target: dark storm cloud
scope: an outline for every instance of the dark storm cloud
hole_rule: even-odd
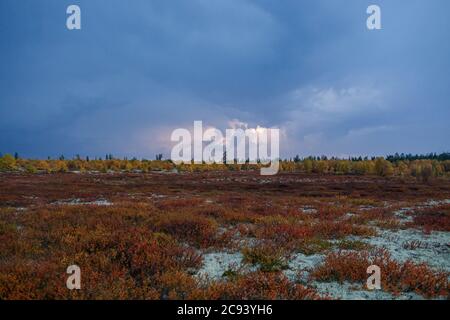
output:
[[[194,120],[203,120],[206,124],[225,128],[234,118],[252,125],[278,126],[283,130],[282,150],[284,154],[383,154],[391,152],[448,151],[449,86],[450,26],[446,15],[450,6],[446,0],[418,1],[279,1],[259,0],[99,1],[24,1],[2,0],[0,4],[0,151],[43,157],[60,153],[100,155],[111,152],[118,155],[152,156],[156,152],[169,150],[170,130],[180,126],[190,126]],[[367,6],[373,3],[381,5],[383,30],[369,32],[365,26]],[[82,31],[68,31],[65,27],[66,9],[69,4],[78,4],[82,11]]]

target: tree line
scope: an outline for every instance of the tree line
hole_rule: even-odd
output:
[[[301,158],[297,156],[292,159],[280,160],[280,172],[300,172],[320,174],[351,175],[374,175],[384,177],[396,176],[403,177],[414,177],[421,180],[426,181],[436,177],[450,177],[450,153],[441,154],[415,155],[396,154],[385,157],[354,157],[346,159],[342,159],[335,157],[311,157]],[[259,164],[239,163],[229,164],[220,163],[208,164],[200,164],[188,163],[176,164],[169,160],[163,160],[163,154],[156,155],[155,160],[128,158],[119,159],[108,153],[104,159],[84,157],[77,155],[71,159],[66,159],[64,155],[52,160],[49,156],[46,160],[38,159],[22,159],[16,152],[15,156],[8,154],[0,156],[0,172],[54,173],[59,172],[101,172],[105,173],[124,172],[136,172],[134,173],[158,171],[192,172],[215,171],[233,171],[258,170],[263,166]]]

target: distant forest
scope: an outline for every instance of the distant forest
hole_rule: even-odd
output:
[[[176,164],[169,160],[163,160],[163,154],[156,155],[155,160],[139,159],[135,158],[131,159],[125,158],[119,159],[110,154],[106,155],[105,160],[98,158],[91,159],[87,157],[83,158],[78,155],[71,159],[66,159],[63,155],[56,159],[39,160],[35,159],[23,159],[17,153],[14,155],[6,154],[0,157],[0,172],[47,173],[67,172],[84,173],[114,173],[118,172],[129,173],[142,173],[158,171],[178,173],[183,172],[230,171],[241,171],[258,170],[264,166],[260,163],[254,164],[247,162],[222,163],[202,164],[186,163]],[[356,157],[345,159],[341,159],[334,157],[328,158],[324,156],[301,158],[297,156],[292,159],[280,160],[279,172],[299,172],[321,174],[327,174],[374,175],[384,177],[413,177],[419,180],[426,181],[435,178],[450,178],[450,153],[436,154],[432,153],[425,155],[397,154],[385,157]]]
[[[426,160],[436,160],[441,161],[450,160],[450,153],[448,152],[437,154],[438,153],[421,154],[414,154],[396,153],[393,155],[388,155],[384,158],[388,161],[394,163],[398,161],[403,161]],[[311,156],[304,158],[300,158],[298,155],[294,158],[290,160],[296,162],[303,161],[304,159],[319,160],[346,160],[341,158],[335,157],[328,158],[327,156],[321,156],[319,157]],[[370,158],[366,156],[364,157],[360,156],[358,157],[350,157],[348,160],[355,161],[361,161],[374,160],[378,157],[372,157]]]
[[[434,153],[422,154],[400,153],[402,154],[396,153],[393,155],[387,155],[384,159],[390,162],[394,163],[400,161],[428,160],[436,160],[441,161],[450,160],[450,152],[445,152],[440,154]],[[341,158],[337,157],[317,156],[300,157],[298,154],[296,157],[290,159],[286,159],[282,161],[290,161],[299,162],[303,161],[307,159],[314,160],[340,160],[361,161],[374,160],[379,157],[363,157],[361,156],[357,157]],[[104,159],[109,160],[120,159],[115,157],[111,154],[106,154]],[[155,160],[162,161],[163,159],[163,154],[158,154],[155,156]],[[60,155],[56,160],[69,160],[64,155]],[[83,158],[78,154],[71,159],[74,160],[80,160]],[[16,152],[14,155],[14,159],[20,159],[19,154]],[[92,160],[102,160],[101,156],[100,158],[95,157]],[[87,155],[84,159],[87,161],[91,160]],[[0,158],[3,158],[3,154],[4,153],[0,152]],[[53,160],[49,155],[46,160]],[[134,156],[131,160],[138,160]],[[123,160],[128,160],[128,157],[124,157]],[[141,161],[150,161],[145,159],[141,159]]]

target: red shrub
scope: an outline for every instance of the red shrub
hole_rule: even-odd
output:
[[[348,212],[351,211],[350,207],[344,206],[333,206],[335,207],[329,206],[319,206],[319,207],[316,213],[314,213],[314,216],[322,220],[332,220],[337,219],[343,216]]]
[[[154,224],[155,231],[164,232],[171,235],[178,240],[187,242],[192,245],[200,247],[207,247],[213,245],[216,241],[216,237],[218,229],[218,225],[214,220],[201,216],[188,213],[183,213],[172,213],[162,214],[156,217]]]
[[[432,231],[450,231],[450,205],[444,205],[436,207],[418,211],[414,213],[413,222],[409,223],[408,226],[413,227],[419,227],[428,233]]]
[[[312,230],[317,236],[329,239],[342,238],[350,235],[361,236],[371,236],[375,235],[375,231],[369,227],[362,225],[358,225],[354,224],[344,221],[327,221],[325,220],[313,225]]]
[[[291,243],[297,242],[301,240],[309,238],[313,236],[313,230],[307,226],[303,225],[287,224],[282,224],[268,225],[266,224],[257,229],[256,236],[261,239],[265,239],[270,240],[279,245],[285,246]]]
[[[205,202],[201,199],[197,198],[188,198],[186,199],[169,199],[160,201],[157,205],[161,210],[168,211],[175,209],[187,208],[191,207],[192,208],[197,206]]]
[[[293,300],[320,299],[321,297],[312,289],[303,287],[302,285],[291,283],[282,273],[274,273],[254,272],[234,278],[232,281],[211,283],[211,285],[201,292],[199,292],[190,298],[201,299],[220,299],[251,300],[255,299],[262,300],[286,299]]]

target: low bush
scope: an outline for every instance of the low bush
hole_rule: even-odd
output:
[[[216,238],[218,230],[218,224],[212,219],[186,212],[169,212],[171,213],[157,215],[154,220],[154,227],[155,231],[162,232],[169,234],[181,241],[185,241],[191,245],[204,248],[215,244],[217,239]]]
[[[450,205],[446,204],[431,208],[419,210],[414,212],[413,221],[407,224],[408,227],[413,227],[420,228],[427,233],[434,231],[443,231],[450,232]]]
[[[270,244],[262,245],[250,248],[245,248],[242,250],[243,258],[243,263],[248,263],[255,266],[258,266],[261,271],[266,272],[276,272],[284,270],[288,268],[288,255],[280,248]]]
[[[272,300],[276,299],[289,300],[315,300],[323,298],[313,289],[304,287],[304,286],[290,282],[282,273],[269,273],[260,271],[238,276],[229,281],[216,282],[211,284],[205,289],[194,294],[189,298],[197,299],[246,300]]]

